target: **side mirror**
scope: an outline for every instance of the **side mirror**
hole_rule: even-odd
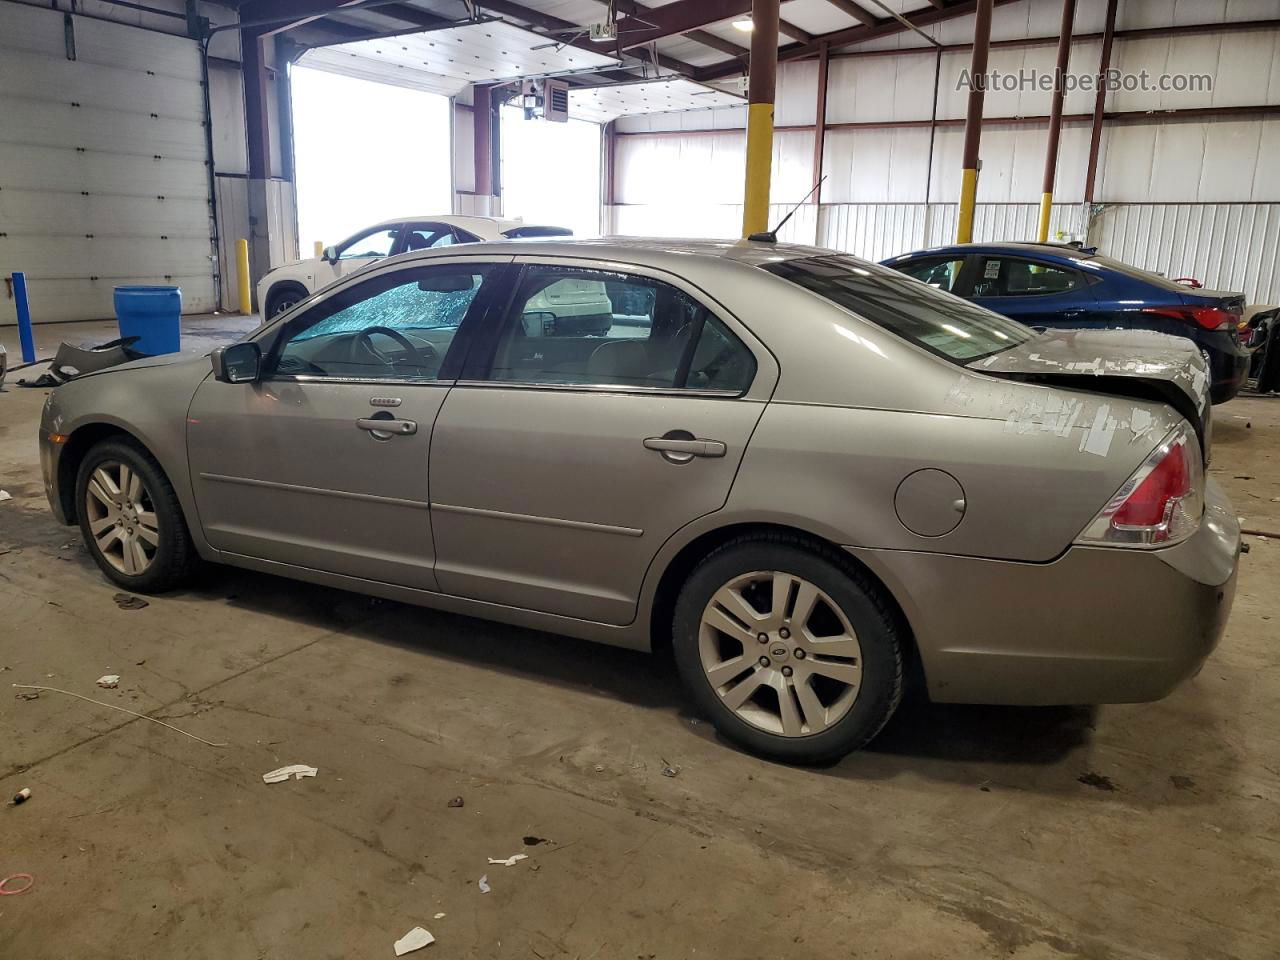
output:
[[[227,383],[243,383],[256,381],[260,376],[261,350],[256,342],[244,342],[216,348],[209,354],[215,380]]]
[[[322,248],[322,259],[324,262],[333,263],[338,259],[338,254],[336,249],[333,245]]]

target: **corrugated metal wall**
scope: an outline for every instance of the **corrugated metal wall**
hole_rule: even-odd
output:
[[[1280,203],[1223,203],[1215,204],[1105,204],[1093,218],[1088,239],[1111,257],[1176,278],[1192,276],[1211,288],[1243,292],[1251,303],[1280,304]]]
[[[1251,303],[1280,304],[1280,203],[1170,204],[1105,204],[1090,218],[1083,204],[1054,204],[1051,216],[1050,237],[1082,238],[1108,256],[1173,278],[1193,277],[1211,288],[1243,292]],[[780,239],[843,251],[877,262],[896,254],[955,242],[957,205],[953,203],[835,203],[803,206],[783,230]],[[645,205],[612,207],[612,232],[620,234],[731,238],[740,234],[741,204],[705,204],[693,206]],[[1038,204],[979,204],[975,211],[974,240],[1034,240],[1038,219]],[[790,207],[776,203],[769,210],[775,223]]]

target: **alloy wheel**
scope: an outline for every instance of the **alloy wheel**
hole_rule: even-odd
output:
[[[148,569],[154,560],[160,541],[159,526],[151,493],[136,470],[119,461],[104,461],[93,470],[86,488],[85,506],[89,529],[102,556],[118,571],[130,576],[140,575]]]
[[[786,737],[803,737],[823,732],[848,714],[858,696],[862,675],[862,653],[857,636],[845,614],[827,594],[805,578],[782,571],[755,571],[732,579],[715,592],[704,609],[699,629],[699,655],[706,678],[722,702],[742,720],[761,730]]]

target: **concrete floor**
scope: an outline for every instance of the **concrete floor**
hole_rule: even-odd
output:
[[[1280,955],[1280,654],[1276,647],[1280,542],[1252,538],[1226,638],[1201,675],[1160,704],[1039,710],[907,705],[871,748],[823,771],[777,766],[736,753],[686,712],[671,666],[654,658],[229,569],[210,569],[196,587],[124,611],[70,529],[55,526],[42,497],[34,436],[43,391],[11,388],[0,396],[0,483],[15,499],[0,504],[0,681],[58,686],[162,719],[224,747],[205,746],[169,729],[51,692],[29,701],[0,695],[0,794],[31,787],[29,803],[0,809],[0,876],[26,871],[36,879],[29,893],[0,899],[0,957],[343,958],[392,956],[392,942],[419,924],[439,941],[420,956],[484,958],[1019,958],[1274,958]],[[1215,471],[1250,526],[1280,531],[1280,401],[1243,397],[1215,413]],[[317,778],[264,786],[262,773],[292,762],[318,766]],[[214,340],[250,322],[222,316],[188,323]],[[103,673],[121,674],[118,691],[94,687]],[[530,858],[509,868],[486,861],[519,852]],[[41,329],[41,340],[68,336],[64,327]],[[525,847],[527,834],[552,842]]]

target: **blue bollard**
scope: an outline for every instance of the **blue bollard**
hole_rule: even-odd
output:
[[[13,290],[16,303],[18,325],[22,357],[24,363],[34,363],[36,359],[31,318],[28,301],[25,274],[21,272],[12,273]]]

